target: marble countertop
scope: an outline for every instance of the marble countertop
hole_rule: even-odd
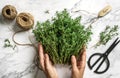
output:
[[[94,32],[92,36],[92,40],[93,41],[89,42],[87,49],[87,60],[93,53],[98,52],[103,53],[110,45],[116,38],[116,37],[111,40],[104,46],[100,46],[97,48],[93,48],[92,46],[97,42],[99,38],[99,34],[106,26],[107,25],[113,26],[114,25],[118,25],[120,28],[120,4],[119,6],[120,0],[75,0],[30,0],[3,0],[1,1],[0,2],[0,78],[45,78],[45,77],[42,71],[39,70],[34,63],[34,58],[36,54],[36,50],[32,47],[28,46],[21,46],[17,45],[17,46],[14,50],[11,48],[4,48],[4,41],[5,39],[9,39],[12,45],[16,45],[15,44],[12,40],[12,36],[15,31],[12,29],[15,28],[15,20],[13,21],[9,21],[3,18],[2,14],[1,13],[3,7],[8,4],[14,5],[17,9],[18,13],[23,12],[29,12],[34,16],[35,20],[35,25],[36,23],[36,21],[45,21],[46,19],[50,19],[54,14],[56,11],[60,11],[64,9],[65,8],[67,8],[70,13],[71,11],[71,15],[74,17],[78,16],[82,16],[82,23],[86,25],[88,25],[90,20],[96,17],[97,17],[98,12],[108,4],[112,6],[112,10],[110,13],[96,21],[93,25],[93,27],[92,31]],[[102,74],[96,74],[92,71],[89,69],[87,65],[86,66],[84,77],[85,78],[120,78],[120,73],[119,69],[120,65],[120,50],[119,48],[120,44],[118,44],[118,45],[112,52],[109,57],[110,63],[110,67],[108,71],[106,73]],[[21,43],[30,43],[29,38],[28,40],[28,35],[33,36],[33,35],[30,30],[30,33],[29,34],[28,31],[24,32],[23,32],[16,35],[16,40]],[[70,70],[66,67],[61,67],[63,68],[57,67],[58,75],[59,73],[59,78],[70,78]],[[46,14],[45,11],[49,10],[49,14]],[[79,11],[77,12],[74,11]]]

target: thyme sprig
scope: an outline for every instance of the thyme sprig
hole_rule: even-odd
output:
[[[9,39],[5,39],[4,41],[4,45],[5,49],[7,47],[13,47],[13,44],[12,46]]]
[[[17,45],[12,45],[9,39],[5,39],[4,42],[4,46],[3,47],[5,48],[10,47],[14,50],[16,46]]]
[[[114,27],[106,26],[105,30],[104,31],[100,33],[100,38],[98,42],[96,43],[96,47],[102,45],[106,45],[106,43],[114,37],[118,35],[119,34],[118,31],[119,27],[118,29],[118,25],[114,25]]]

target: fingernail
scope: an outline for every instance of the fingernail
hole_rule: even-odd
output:
[[[72,55],[71,58],[74,58],[74,55]]]
[[[48,54],[45,54],[45,58],[49,57],[48,56]]]

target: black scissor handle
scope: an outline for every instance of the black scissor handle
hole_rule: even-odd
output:
[[[92,57],[100,55],[98,56],[101,56],[101,53],[96,53],[92,55],[91,55],[89,59],[88,60],[88,65],[91,70],[97,63],[100,59],[100,58],[92,65],[91,66],[91,61]]]
[[[110,63],[107,57],[105,60],[105,61],[107,65],[105,69],[101,71],[99,71],[99,68],[97,68],[94,72],[98,74],[100,74],[104,73],[108,70],[110,66]],[[102,62],[101,64],[103,64]],[[97,66],[99,67],[101,66]]]
[[[107,71],[110,65],[110,63],[107,57],[103,56],[105,55],[100,53],[96,53],[92,55],[91,55],[89,59],[88,60],[88,66],[91,70],[102,58],[102,61],[101,61],[99,66],[98,66],[94,72],[98,74],[101,74]],[[99,68],[102,66],[103,62],[106,62],[107,66],[106,67],[103,71],[99,71]],[[97,59],[96,60],[92,65],[91,62],[91,61],[94,56],[101,56]]]

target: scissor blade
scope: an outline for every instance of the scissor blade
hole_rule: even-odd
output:
[[[105,53],[108,55],[115,47],[120,41],[120,40],[118,41],[119,38],[117,38],[106,51]]]

